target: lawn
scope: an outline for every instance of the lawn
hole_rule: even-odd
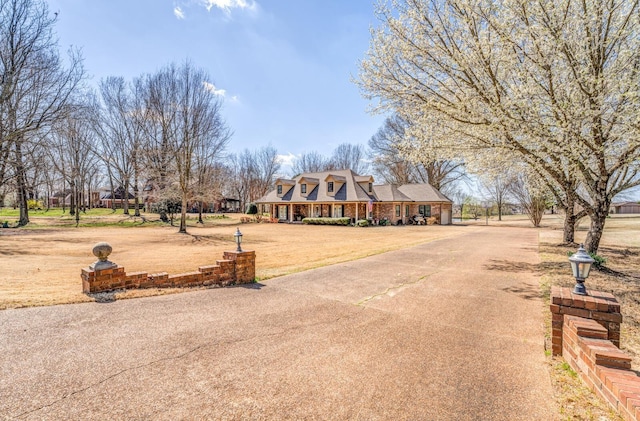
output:
[[[476,228],[457,226],[450,227],[434,226],[379,227],[358,228],[352,227],[295,225],[262,223],[239,224],[239,214],[226,218],[215,215],[206,219],[204,225],[196,224],[195,215],[190,215],[188,234],[177,234],[177,228],[157,222],[157,215],[146,215],[144,219],[128,217],[111,211],[98,210],[81,216],[81,226],[75,229],[75,222],[68,221],[68,214],[35,214],[28,227],[17,229],[0,229],[0,255],[6,263],[0,267],[0,309],[90,301],[94,299],[81,292],[80,269],[96,260],[91,251],[95,242],[106,241],[112,245],[113,252],[109,259],[124,267],[127,271],[166,272],[173,274],[197,270],[198,266],[213,264],[225,250],[235,250],[233,233],[238,226],[244,235],[243,249],[256,251],[257,277],[261,280],[335,263],[346,261],[459,234]],[[153,290],[119,292],[118,298],[157,294],[172,293],[177,290]]]

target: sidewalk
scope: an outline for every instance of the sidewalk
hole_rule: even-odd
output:
[[[95,303],[0,311],[0,419],[195,419],[528,420],[558,419],[543,351],[542,304],[534,271],[537,261],[537,232],[531,229],[470,227],[467,234],[407,249],[266,281],[264,285],[208,290],[102,304]]]

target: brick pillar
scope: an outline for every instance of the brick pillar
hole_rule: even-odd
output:
[[[551,300],[550,308],[552,315],[552,349],[553,355],[562,355],[562,345],[563,335],[564,315],[570,315],[584,318],[594,320],[606,329],[608,338],[613,344],[619,348],[620,344],[620,325],[622,321],[622,316],[620,312],[620,305],[615,297],[609,293],[597,291],[589,291],[589,295],[585,296],[574,294],[571,288],[563,288],[555,286],[551,289]]]
[[[233,277],[236,284],[244,284],[254,282],[255,278],[255,251],[243,251],[241,252],[234,251],[230,252],[224,252],[223,259],[232,261],[234,264],[234,273]]]
[[[125,288],[127,276],[124,267],[117,266],[112,268],[100,270],[94,270],[90,268],[83,268],[81,271],[81,275],[83,283],[83,293],[97,293],[117,289]]]

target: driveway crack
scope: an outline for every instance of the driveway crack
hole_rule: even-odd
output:
[[[180,354],[157,359],[144,364],[125,368],[83,388],[72,391],[49,403],[21,413],[15,416],[15,418],[22,418],[34,413],[53,406],[69,398],[87,391],[93,388],[109,381],[125,373],[147,367],[167,361],[178,360],[205,348],[215,345],[231,345],[251,341],[259,337],[273,337],[280,336],[289,332],[325,324],[330,323],[336,323],[344,319],[353,316],[350,314],[346,314],[330,320],[323,321],[290,327],[282,330],[265,335],[255,335],[249,338],[243,338],[219,342],[209,342],[201,344]]]
[[[16,418],[21,418],[33,413],[55,405],[60,402],[68,398],[86,391],[94,387],[104,383],[127,372],[147,367],[161,362],[180,359],[205,347],[211,344],[202,344],[198,346],[178,355],[164,357],[147,363],[134,366],[123,369],[100,380],[81,389],[75,390],[62,396],[57,400],[17,415]]]
[[[363,306],[372,300],[382,296],[386,295],[391,291],[400,289],[406,286],[414,285],[422,281],[428,277],[439,272],[435,272],[427,275],[424,275],[413,281],[406,282],[402,283],[389,287],[381,292],[368,297],[367,296],[354,304],[358,306]]]

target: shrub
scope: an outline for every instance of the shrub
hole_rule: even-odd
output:
[[[599,270],[601,270],[605,267],[607,260],[608,259],[604,257],[599,255],[592,252],[588,252],[589,256],[593,259],[594,259],[593,267],[594,267]],[[575,253],[572,251],[568,251],[567,254],[568,257],[570,257]]]
[[[256,204],[254,203],[250,203],[248,206],[246,213],[246,214],[253,215],[257,214],[258,213],[258,209]]]
[[[322,217],[324,218],[305,218],[301,221],[305,224],[312,225],[340,225],[345,226],[350,225],[351,219],[347,217],[343,218],[328,218]]]
[[[29,210],[41,210],[43,207],[43,202],[38,200],[32,199],[28,200],[27,201],[27,206]]]
[[[599,270],[603,269],[606,264],[607,260],[606,258],[597,254],[589,252],[589,254],[594,260],[593,266],[597,269]]]
[[[369,225],[369,221],[367,220],[358,220],[356,223],[357,226],[360,227],[368,227]]]

